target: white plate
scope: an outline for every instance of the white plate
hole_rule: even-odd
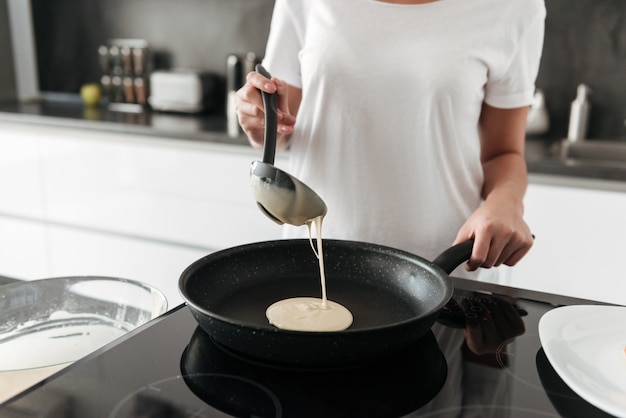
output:
[[[557,373],[570,388],[585,400],[608,413],[621,417],[626,417],[626,320],[626,307],[614,306],[575,305],[556,308],[543,315],[539,322],[539,335],[545,354]]]

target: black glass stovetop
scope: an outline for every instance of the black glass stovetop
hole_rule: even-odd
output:
[[[531,292],[511,291],[507,288],[454,279],[455,293],[431,331],[412,346],[387,358],[363,364],[321,368],[300,367],[296,369],[267,364],[240,356],[215,342],[198,327],[187,307],[183,305],[72,365],[24,393],[0,406],[0,417],[267,417],[561,417],[604,417],[608,416],[579,397],[566,386],[551,367],[540,345],[537,326],[540,317],[555,305],[583,303],[583,301]]]

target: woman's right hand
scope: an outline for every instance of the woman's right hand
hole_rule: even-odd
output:
[[[276,78],[268,79],[257,72],[251,72],[247,75],[245,85],[236,92],[236,109],[239,123],[253,147],[259,148],[263,146],[265,117],[261,91],[277,94],[278,104],[277,149],[285,148],[288,142],[289,136],[293,131],[296,119],[290,110],[290,90],[292,90],[292,96],[298,96],[299,89],[295,89],[281,80]],[[298,105],[300,97],[297,97]]]

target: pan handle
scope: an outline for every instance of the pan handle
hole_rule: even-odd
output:
[[[440,254],[433,262],[435,264],[442,268],[447,274],[449,274],[460,265],[470,259],[472,253],[474,242],[474,238],[471,238],[466,241],[460,243],[449,248]],[[535,239],[535,235],[533,233],[531,238]]]
[[[470,259],[472,252],[474,243],[474,239],[473,238],[455,245],[442,252],[433,262],[444,270],[448,274],[452,273],[458,266]]]
[[[275,160],[277,133],[277,95],[261,91],[262,95],[265,113],[264,141],[263,154],[263,162],[269,164],[273,165]],[[261,64],[257,64],[255,68],[257,72],[269,79],[271,79],[271,75]]]

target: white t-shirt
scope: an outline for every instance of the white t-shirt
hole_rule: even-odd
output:
[[[477,124],[483,101],[495,107],[512,108],[530,105],[533,96],[543,41],[545,10],[544,0],[442,0],[420,5],[402,5],[369,0],[276,0],[264,64],[272,75],[302,89],[303,96],[290,146],[290,167],[283,168],[316,190],[329,206],[324,222],[323,237],[373,242],[405,250],[432,260],[452,243],[460,227],[480,204],[483,180]],[[286,227],[288,237],[307,236],[307,227]],[[461,268],[454,273],[468,277]]]

